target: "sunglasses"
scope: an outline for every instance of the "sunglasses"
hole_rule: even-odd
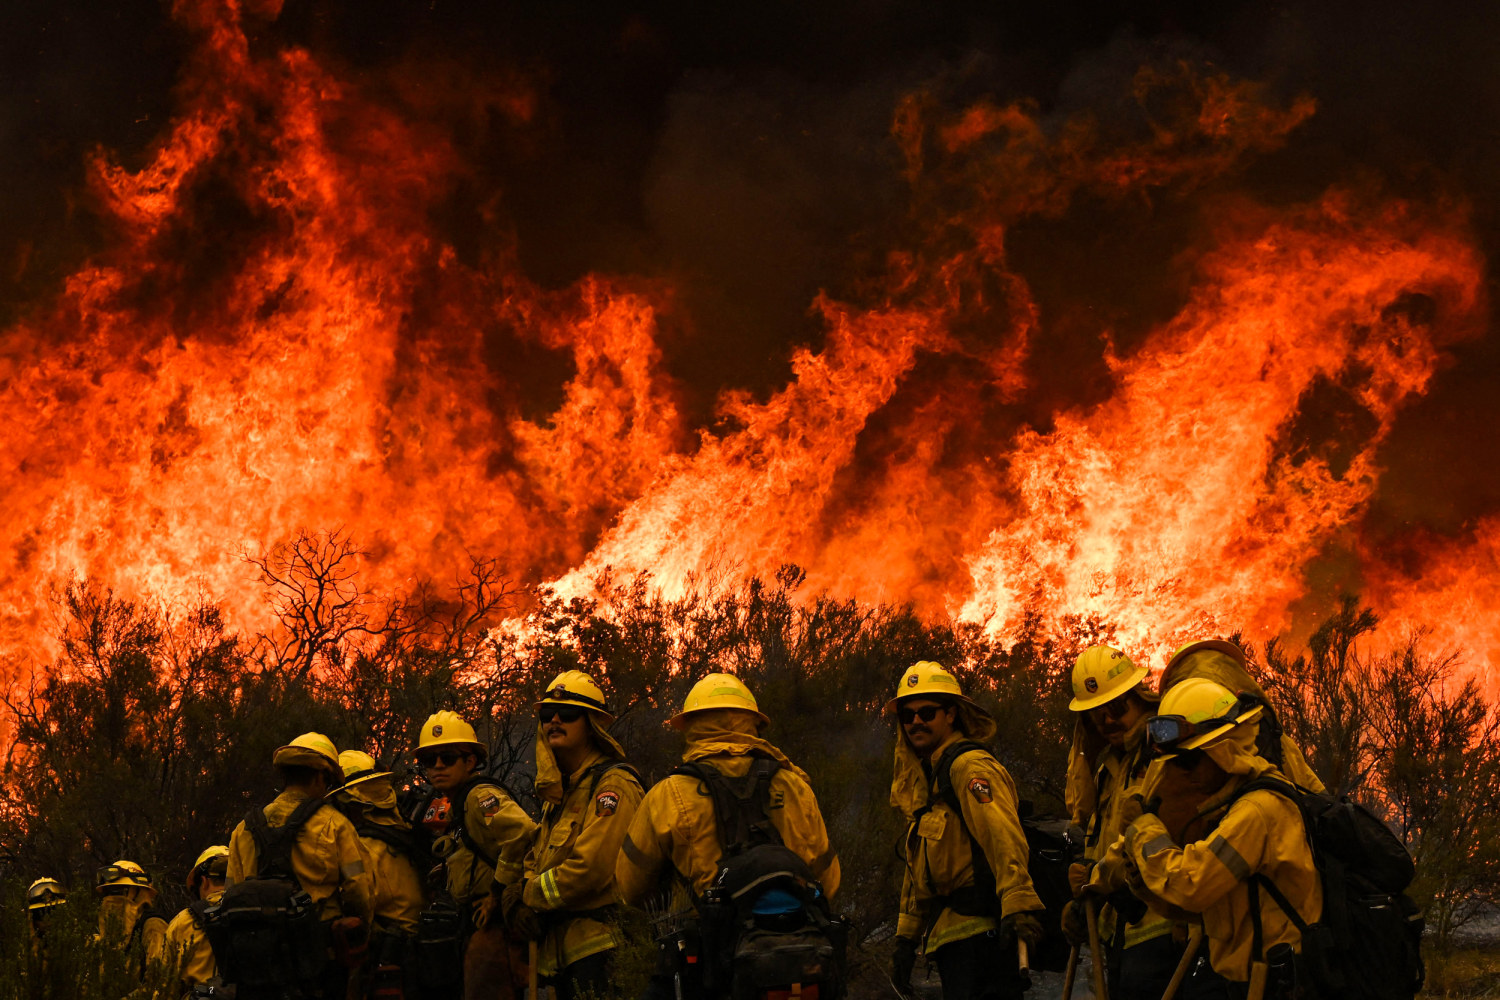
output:
[[[931,722],[936,717],[937,713],[944,710],[944,706],[934,705],[928,705],[918,708],[899,708],[897,712],[898,718],[902,725],[910,725],[919,719],[925,723]]]
[[[444,751],[430,754],[422,754],[417,756],[417,764],[423,768],[431,768],[440,763],[445,767],[451,767],[469,755],[458,751]]]
[[[152,876],[146,872],[139,872],[116,865],[110,865],[98,869],[96,875],[96,886],[102,887],[110,883],[125,880],[139,885],[148,886],[152,885]]]
[[[571,724],[581,718],[586,710],[578,707],[551,705],[543,705],[538,708],[537,716],[539,720],[544,723],[550,722],[555,718],[565,724]]]
[[[1130,694],[1128,693],[1089,710],[1090,714],[1098,712],[1113,720],[1121,719],[1130,710]]]

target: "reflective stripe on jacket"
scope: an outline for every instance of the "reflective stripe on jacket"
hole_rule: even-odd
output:
[[[579,960],[620,946],[624,941],[616,922],[587,916],[563,917],[568,912],[600,910],[616,903],[615,869],[623,841],[645,792],[632,773],[623,768],[613,768],[603,774],[595,787],[588,771],[613,759],[594,751],[577,771],[567,777],[561,804],[548,803],[525,863],[526,885],[522,901],[540,914],[547,929],[538,949],[538,973],[552,977]]]
[[[1249,980],[1253,937],[1248,878],[1257,872],[1272,881],[1309,924],[1320,918],[1322,911],[1321,886],[1297,806],[1274,792],[1255,790],[1235,800],[1206,838],[1178,848],[1159,819],[1150,813],[1142,816],[1127,829],[1123,848],[1138,870],[1146,890],[1168,904],[1202,916],[1212,965],[1225,978],[1242,982]],[[1266,892],[1260,893],[1264,953],[1283,941],[1300,951],[1301,935]],[[1246,776],[1236,776],[1235,783],[1245,784]]]

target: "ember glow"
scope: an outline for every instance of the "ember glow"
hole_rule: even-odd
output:
[[[662,318],[677,306],[663,281],[597,274],[561,291],[538,288],[510,256],[464,263],[432,216],[466,165],[439,128],[381,100],[302,49],[252,50],[233,4],[183,2],[175,15],[197,38],[178,115],[142,168],[128,169],[100,153],[92,189],[112,244],[1,338],[0,407],[7,421],[0,555],[7,646],[37,649],[49,584],[80,574],[134,593],[174,599],[203,588],[251,628],[265,611],[245,556],[307,529],[347,528],[368,550],[368,582],[385,591],[452,579],[472,554],[493,555],[514,579],[586,596],[601,573],[647,574],[669,595],[713,574],[768,574],[789,561],[808,570],[808,590],[904,603],[1012,634],[1024,612],[1101,615],[1130,647],[1157,650],[1196,630],[1244,630],[1257,641],[1286,630],[1312,562],[1350,537],[1382,477],[1378,448],[1457,343],[1484,330],[1483,263],[1461,211],[1342,187],[1289,207],[1219,197],[1197,245],[1182,247],[1183,306],[1127,349],[1097,330],[1112,385],[1105,399],[1036,415],[1049,381],[1068,377],[1034,361],[1049,324],[1007,249],[1015,225],[1060,217],[1076,199],[1182,197],[1276,147],[1316,111],[1311,98],[1280,103],[1215,71],[1142,69],[1133,98],[1153,112],[1145,135],[1117,136],[1086,115],[1054,123],[1024,104],[950,106],[924,90],[892,107],[891,149],[903,158],[911,217],[862,296],[815,300],[824,342],[795,351],[788,382],[764,398],[726,388],[710,426],[693,426],[666,358]],[[1470,550],[1429,549],[1398,571],[1378,552],[1360,550],[1370,598],[1396,621],[1447,621],[1484,665],[1500,595],[1493,584],[1499,531],[1491,521]],[[527,349],[564,353],[572,365],[545,414],[534,409]],[[491,96],[497,112],[522,131],[537,113],[532,93],[519,82]],[[514,367],[485,362],[497,340],[516,345]]]

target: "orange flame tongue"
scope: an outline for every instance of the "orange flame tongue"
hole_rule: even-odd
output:
[[[1047,431],[1022,426],[1029,392],[1052,377],[1029,356],[1048,324],[1006,251],[1016,220],[1057,217],[1081,191],[1103,199],[1191,189],[1278,142],[1313,110],[1306,99],[1280,111],[1226,78],[1143,72],[1137,82],[1141,135],[1112,138],[1084,118],[1048,128],[1026,107],[979,105],[945,120],[936,97],[918,94],[898,107],[895,132],[914,191],[907,248],[890,254],[886,285],[861,304],[819,297],[826,343],[794,353],[792,381],[763,401],[725,392],[717,432],[684,426],[656,327],[662,290],[594,276],[559,294],[538,291],[507,257],[474,267],[434,235],[430,216],[463,166],[438,129],[376,103],[298,49],[264,56],[246,42],[237,3],[180,0],[174,14],[202,38],[183,89],[188,104],[144,169],[99,163],[94,190],[119,243],[71,278],[55,303],[0,336],[6,513],[0,519],[0,579],[11,599],[1,622],[14,649],[34,643],[48,581],[84,573],[132,592],[177,597],[199,582],[250,627],[265,613],[240,553],[261,550],[299,529],[346,526],[369,548],[368,583],[393,590],[447,576],[472,552],[496,556],[511,576],[586,594],[603,571],[646,572],[669,594],[712,572],[769,573],[788,560],[807,568],[811,586],[953,614],[1009,636],[1025,611],[1100,614],[1134,647],[1160,644],[1205,621],[1274,633],[1304,589],[1303,570],[1360,516],[1378,481],[1377,451],[1406,400],[1424,391],[1447,343],[1470,332],[1480,311],[1480,261],[1460,226],[1394,205],[1372,209],[1341,195],[1273,217],[1249,211],[1200,263],[1185,307],[1131,351],[1106,354],[1115,389],[1105,403],[1051,415]],[[504,343],[553,351],[573,366],[549,414],[534,418],[536,394]],[[531,114],[529,94],[505,92],[495,102],[516,123]],[[278,0],[261,0],[245,16],[274,17]]]

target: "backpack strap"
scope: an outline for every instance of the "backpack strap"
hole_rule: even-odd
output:
[[[972,901],[962,889],[948,896],[948,905],[970,909],[981,909],[986,916],[996,906],[996,882],[993,869],[978,840],[964,818],[959,797],[952,784],[951,769],[958,758],[970,752],[980,752],[994,760],[993,754],[986,745],[965,739],[948,748],[933,767],[932,792],[946,804],[958,820],[970,842],[974,880]],[[932,795],[928,804],[916,813],[916,819],[932,808]]]
[[[467,830],[466,804],[470,793],[476,788],[487,785],[510,798],[510,793],[500,784],[488,776],[482,775],[472,779],[459,789],[450,799],[457,814],[456,828],[461,841],[470,852],[482,860],[492,869],[498,869],[498,854],[492,854],[482,848]]]
[[[251,835],[257,850],[256,878],[285,878],[301,888],[291,863],[291,854],[300,830],[314,814],[329,803],[325,798],[311,798],[298,805],[283,825],[272,828],[262,808],[251,809],[245,818],[246,829]]]
[[[187,909],[195,926],[201,930],[205,928],[205,913],[213,904],[206,899],[199,898],[189,902]]]
[[[612,770],[622,769],[634,778],[637,784],[644,788],[644,784],[641,774],[636,768],[622,760],[610,760],[594,765],[589,769],[590,781],[588,798],[592,799],[600,783],[605,775]]]
[[[732,778],[705,761],[687,763],[679,766],[670,773],[696,778],[713,802],[717,835],[721,850],[721,862],[759,844],[783,845],[782,837],[770,820],[767,812],[771,782],[780,767],[780,763],[769,757],[756,756],[749,771],[741,778]]]

